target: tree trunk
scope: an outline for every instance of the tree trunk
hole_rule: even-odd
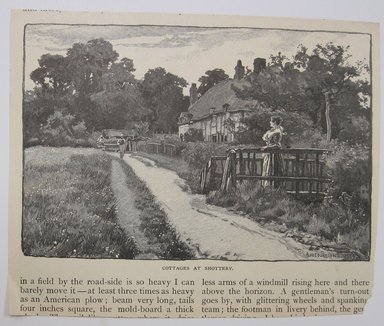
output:
[[[326,145],[328,148],[331,138],[331,127],[330,108],[329,92],[324,92],[325,102],[325,114],[327,131],[326,138]]]

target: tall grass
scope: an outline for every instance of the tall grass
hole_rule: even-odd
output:
[[[106,258],[133,258],[138,251],[132,239],[128,238],[123,229],[117,224],[115,199],[110,184],[111,158],[104,154],[81,155],[79,154],[70,156],[60,164],[56,162],[52,164],[39,160],[25,160],[24,177],[23,221],[22,236],[22,248],[25,255],[53,257]],[[42,155],[44,150],[50,150],[40,148]]]
[[[136,208],[140,211],[141,227],[142,230],[151,243],[156,244],[159,249],[157,256],[163,259],[190,259],[194,258],[193,251],[189,248],[187,244],[182,241],[172,225],[170,223],[166,214],[156,201],[155,198],[144,182],[137,177],[131,168],[126,164],[121,164],[122,167],[127,177],[126,179],[127,185],[136,195],[135,204]]]
[[[296,229],[297,234],[309,233],[322,239],[335,242],[346,245],[350,248],[360,253],[363,258],[368,259],[369,255],[370,239],[369,224],[365,223],[355,223],[363,218],[358,215],[364,214],[364,211],[352,210],[338,202],[330,203],[327,202],[307,204],[298,200],[281,190],[270,187],[263,187],[259,182],[249,181],[243,181],[236,189],[231,192],[224,193],[216,192],[211,192],[207,198],[207,202],[218,206],[231,207],[235,209],[249,214],[250,218],[263,224],[273,223],[284,227],[282,228],[286,233]]]

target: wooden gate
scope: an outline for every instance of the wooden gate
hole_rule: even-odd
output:
[[[233,187],[236,187],[237,182],[244,180],[265,180],[273,182],[278,182],[288,193],[324,195],[330,180],[325,174],[325,154],[330,151],[323,149],[286,149],[264,148],[240,148],[238,149],[229,149],[226,157],[212,157],[203,169],[200,180],[201,190],[204,194],[210,190],[219,189],[224,192]],[[284,161],[284,172],[283,176],[272,176],[274,175],[263,176],[263,165],[264,155],[281,154]]]

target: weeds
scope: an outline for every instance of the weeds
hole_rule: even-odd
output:
[[[330,203],[326,202],[318,203],[306,204],[297,200],[281,190],[270,187],[262,187],[259,182],[243,181],[234,191],[225,193],[215,192],[211,192],[207,198],[207,202],[216,205],[226,207],[231,207],[236,210],[246,212],[250,218],[262,224],[266,224],[275,223],[285,231],[296,230],[300,233],[304,232],[320,237],[329,241],[334,241],[340,244],[344,244],[357,251],[366,259],[369,257],[369,244],[370,240],[369,225],[364,217],[364,211],[344,206],[338,202]]]
[[[154,196],[146,186],[143,181],[140,180],[129,166],[125,164],[121,164],[122,167],[127,177],[126,180],[128,187],[136,193],[135,205],[137,209],[141,211],[140,217],[141,221],[141,227],[145,235],[152,244],[157,244],[160,249],[156,254],[163,259],[190,259],[194,258],[193,252],[180,238],[173,227],[169,222],[166,214],[155,200]]]
[[[71,155],[69,150],[61,149],[60,156],[67,156],[60,165],[57,161],[52,165],[49,161],[35,160],[26,154],[26,164],[24,172],[23,226],[22,231],[22,248],[25,255],[52,257],[106,258],[133,258],[137,252],[135,244],[125,233],[116,221],[115,200],[110,184],[110,170],[111,160],[107,155],[101,154],[79,155],[81,154]],[[45,151],[50,151],[50,148],[40,148],[40,152],[43,156]]]

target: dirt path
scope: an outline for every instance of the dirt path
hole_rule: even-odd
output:
[[[138,177],[145,181],[148,187],[153,193],[167,214],[172,224],[183,240],[196,249],[199,258],[239,260],[300,260],[305,259],[302,253],[303,247],[291,239],[285,238],[277,233],[266,230],[247,218],[230,212],[225,209],[205,204],[205,196],[192,194],[183,190],[185,186],[184,181],[178,177],[175,172],[158,167],[150,160],[141,158],[137,159],[126,154],[123,160],[130,165]]]
[[[154,253],[157,249],[157,248],[149,244],[146,237],[140,229],[140,217],[139,219],[140,212],[135,207],[135,198],[133,193],[127,186],[125,181],[126,176],[120,165],[116,160],[112,160],[111,183],[112,189],[117,200],[118,215],[119,223],[131,237],[133,237],[141,253],[134,258],[137,259],[156,259],[157,257]]]

